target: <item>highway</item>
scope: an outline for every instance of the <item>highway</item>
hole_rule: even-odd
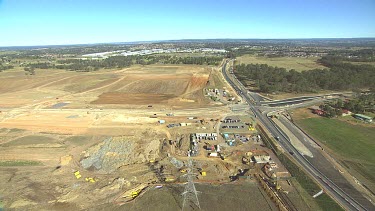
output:
[[[242,99],[246,101],[257,120],[263,124],[271,134],[275,137],[279,137],[278,142],[281,147],[288,152],[294,156],[292,156],[299,164],[299,165],[323,187],[325,192],[326,192],[331,196],[343,207],[347,210],[372,210],[374,206],[367,208],[359,203],[344,191],[335,184],[332,180],[327,177],[320,171],[307,159],[297,150],[294,147],[290,142],[289,139],[282,130],[281,130],[264,114],[259,111],[258,106],[260,102],[256,100],[260,98],[251,95],[256,95],[256,93],[247,92],[244,86],[236,79],[230,76],[227,71],[226,67],[229,61],[227,61],[222,68],[222,73],[225,79],[242,98]],[[371,202],[369,202],[371,206]]]

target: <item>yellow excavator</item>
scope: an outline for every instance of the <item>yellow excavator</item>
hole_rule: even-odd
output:
[[[141,184],[136,187],[132,189],[125,192],[122,197],[126,202],[129,201],[130,201],[136,198],[148,185],[146,184]]]

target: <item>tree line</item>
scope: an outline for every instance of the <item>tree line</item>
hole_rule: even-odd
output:
[[[105,59],[74,59],[58,60],[56,63],[48,62],[30,63],[25,66],[31,68],[44,69],[48,69],[52,68],[59,69],[64,69],[72,71],[81,71],[85,72],[90,71],[95,71],[103,68],[107,69],[112,68],[123,68],[128,67],[134,64],[148,65],[153,64],[185,64],[208,65],[219,65],[223,58],[219,56],[185,57],[181,57],[166,55],[141,55],[139,56],[115,56],[109,57]]]
[[[219,65],[221,62],[223,58],[222,56],[188,56],[184,57],[168,55],[149,55],[145,56],[139,56],[135,58],[136,60],[136,64],[140,64],[145,65],[160,63],[161,64],[185,64],[206,65]]]
[[[1,62],[0,65],[0,72],[4,71],[5,70],[12,69],[15,67],[12,65],[3,65]]]
[[[343,113],[343,109],[345,109],[352,112],[353,113],[357,113],[374,112],[375,100],[375,93],[364,93],[366,94],[361,94],[353,99],[343,101],[342,99],[338,99],[321,105],[319,106],[324,112],[324,116],[330,118],[338,116],[341,116]]]
[[[293,69],[288,71],[284,68],[274,67],[263,64],[243,64],[235,66],[235,73],[239,79],[245,84],[250,80],[258,87],[260,91],[268,93],[273,92],[316,92],[320,90],[333,90],[340,91],[345,90],[370,89],[375,90],[375,67],[370,65],[357,65],[346,63],[336,59],[335,57],[324,57],[318,61],[330,69],[316,69],[299,72]]]

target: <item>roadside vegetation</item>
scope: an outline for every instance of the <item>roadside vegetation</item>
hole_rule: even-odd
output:
[[[321,189],[317,183],[310,177],[299,167],[284,154],[280,151],[276,143],[276,140],[272,137],[265,135],[265,131],[260,127],[258,129],[260,130],[262,139],[267,147],[273,150],[278,158],[287,169],[295,180],[302,188],[307,194],[302,193],[300,194],[304,199],[306,203],[310,206],[314,206],[315,203],[322,210],[343,210],[331,197],[326,194],[323,194],[314,199],[312,196],[320,191]]]
[[[312,201],[318,204],[321,210],[343,210],[335,201],[326,194],[321,195],[316,198],[312,198],[312,196],[320,191],[321,189],[304,171],[291,161],[288,157],[283,154],[279,154],[278,157],[283,164],[288,170],[291,174],[302,187],[309,195],[310,198],[304,199],[307,200]]]

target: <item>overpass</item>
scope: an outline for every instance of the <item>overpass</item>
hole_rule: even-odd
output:
[[[274,137],[279,137],[278,142],[283,149],[289,152],[293,155],[294,160],[316,181],[319,185],[343,207],[348,210],[374,210],[374,205],[362,196],[361,201],[366,201],[364,206],[332,181],[333,178],[329,178],[323,173],[313,164],[306,158],[291,144],[289,139],[285,133],[272,121],[264,114],[258,109],[261,104],[256,96],[257,94],[253,92],[248,92],[242,84],[242,83],[235,78],[231,78],[227,72],[226,67],[229,61],[227,61],[222,68],[222,73],[227,82],[231,85],[236,92],[244,99],[249,106],[250,109],[259,122],[261,122]],[[324,156],[323,159],[326,159],[326,163],[332,165]],[[353,186],[351,189],[357,191]]]

